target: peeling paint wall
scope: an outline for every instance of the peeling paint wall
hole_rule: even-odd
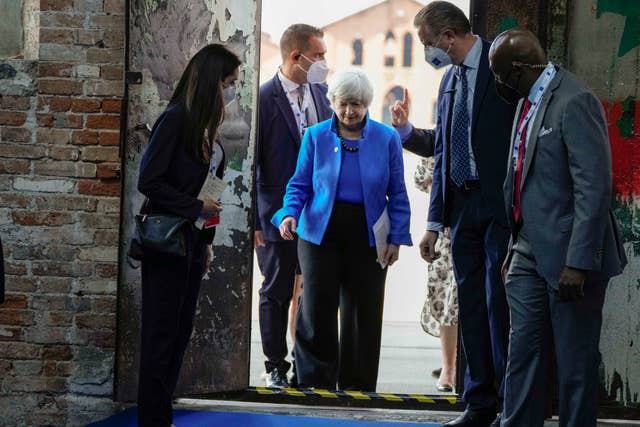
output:
[[[601,342],[603,361],[603,384],[609,399],[630,406],[639,407],[640,377],[640,108],[639,102],[640,76],[640,2],[624,0],[574,0],[571,6],[569,28],[567,66],[590,86],[602,101],[606,112],[612,153],[616,215],[620,225],[630,263],[623,275],[612,280],[607,293]]]
[[[125,258],[126,247],[133,230],[132,217],[141,207],[142,197],[136,190],[139,162],[148,139],[147,125],[151,126],[167,104],[174,87],[189,59],[203,46],[212,42],[225,43],[242,58],[238,100],[229,106],[221,130],[227,161],[224,179],[228,186],[222,197],[224,208],[214,244],[215,256],[212,275],[202,285],[192,342],[185,357],[179,387],[179,393],[202,393],[244,388],[248,386],[248,363],[250,335],[250,292],[252,268],[251,196],[258,82],[259,30],[256,17],[260,6],[260,0],[178,0],[170,2],[153,0],[135,0],[131,2],[130,25],[129,69],[143,73],[142,84],[129,86],[127,145],[125,149],[122,248],[119,300],[117,398],[123,400],[133,400],[136,392],[139,346],[140,274],[128,265]]]
[[[40,0],[22,0],[23,6],[23,13],[22,17],[24,32],[24,38],[23,55],[25,60],[34,60],[38,59],[39,45],[39,31],[36,30],[40,27]]]

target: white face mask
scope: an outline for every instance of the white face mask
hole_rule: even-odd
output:
[[[451,48],[451,44],[446,52],[440,48],[436,47],[439,43],[442,37],[442,34],[434,46],[425,46],[424,50],[425,56],[425,61],[437,70],[441,68],[452,64],[451,58],[449,57],[448,53]]]
[[[304,55],[302,53],[301,56],[308,60],[311,64],[308,70],[304,70],[299,64],[295,64],[307,73],[307,79],[308,83],[322,83],[326,80],[329,70],[325,60],[312,61]]]
[[[236,99],[236,87],[234,86],[230,86],[223,89],[223,97],[224,103],[225,108],[232,104]]]

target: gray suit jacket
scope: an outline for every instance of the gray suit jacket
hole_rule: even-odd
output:
[[[529,240],[538,266],[538,271],[550,285],[557,288],[559,276],[565,266],[588,270],[588,280],[605,280],[622,272],[627,260],[611,207],[612,195],[612,180],[611,157],[605,116],[601,104],[595,95],[571,73],[557,66],[557,73],[541,101],[539,109],[533,121],[529,123],[531,134],[525,157],[521,187],[522,230]],[[504,188],[505,200],[509,221],[515,234],[512,210],[514,175],[514,163],[510,156]],[[514,121],[509,154],[513,152],[513,145],[523,100],[521,100]]]

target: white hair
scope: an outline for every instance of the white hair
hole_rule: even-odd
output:
[[[336,73],[330,80],[328,84],[328,88],[327,97],[333,107],[334,102],[339,99],[351,101],[357,101],[361,102],[368,108],[372,102],[373,96],[373,86],[367,75],[362,71],[358,69],[348,69]]]

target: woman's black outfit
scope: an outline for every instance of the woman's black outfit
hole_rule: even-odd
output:
[[[169,427],[172,423],[172,398],[178,379],[183,356],[191,334],[201,280],[204,273],[207,254],[206,245],[212,243],[215,227],[202,231],[192,225],[185,229],[187,248],[187,257],[170,256],[157,253],[146,253],[141,263],[142,279],[142,302],[141,353],[138,398],[138,422],[140,427],[155,426]],[[202,210],[203,202],[197,198],[210,169],[210,164],[194,158],[187,153],[183,141],[183,132],[187,122],[183,105],[170,105],[157,120],[152,131],[149,144],[141,161],[138,189],[149,199],[143,213],[164,213],[183,216],[193,222],[197,220]],[[224,168],[224,155],[215,173],[221,179]]]

